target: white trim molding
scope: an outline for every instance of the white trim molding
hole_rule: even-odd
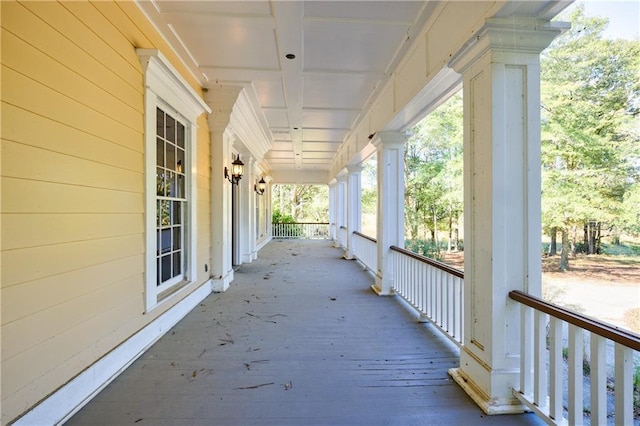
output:
[[[157,307],[162,289],[157,286],[157,262],[155,254],[157,245],[156,228],[156,108],[160,108],[178,120],[183,121],[186,129],[185,140],[187,155],[186,218],[186,236],[185,246],[189,249],[186,253],[184,284],[191,284],[197,281],[197,215],[196,155],[197,147],[197,117],[204,113],[211,113],[211,109],[157,49],[136,49],[145,73],[145,125],[144,129],[145,139],[145,245],[146,249],[145,270],[145,308],[147,312]]]
[[[137,359],[170,329],[174,326],[211,293],[212,281],[207,281],[202,285],[156,319],[96,362],[33,408],[13,424],[20,426],[61,424],[68,420]]]

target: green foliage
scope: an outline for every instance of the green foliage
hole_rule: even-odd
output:
[[[328,189],[327,185],[310,185],[281,184],[273,186],[272,201],[274,212],[277,210],[293,218],[295,222],[328,222]]]
[[[406,234],[411,240],[418,241],[429,233],[433,243],[437,244],[437,230],[452,230],[459,226],[458,222],[462,212],[463,200],[462,178],[463,174],[462,159],[463,126],[462,115],[462,96],[459,92],[430,114],[412,129],[413,134],[408,140],[405,146],[405,214]]]
[[[285,214],[282,213],[279,209],[275,209],[272,214],[272,223],[295,223],[296,221],[292,216]]]
[[[623,231],[640,232],[640,196],[638,188],[640,173],[640,133],[637,128],[640,109],[640,42],[636,41],[602,39],[602,33],[607,24],[606,19],[585,16],[583,8],[578,7],[569,18],[573,28],[557,39],[542,57],[542,197],[543,228],[548,231],[554,227],[567,233],[574,227],[581,229],[586,222],[593,221]]]
[[[440,261],[444,258],[442,254],[444,248],[432,241],[421,240],[405,240],[405,248],[410,251],[420,254],[426,257]]]

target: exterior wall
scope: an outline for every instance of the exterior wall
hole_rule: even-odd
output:
[[[198,84],[158,35],[133,2],[1,2],[1,6],[2,22],[2,236],[1,309],[2,339],[2,424],[12,421],[117,346],[210,278],[203,265],[211,263],[210,218],[210,140],[205,115],[198,118],[197,161],[198,281],[146,315],[144,309],[144,103],[143,72],[135,48],[159,48],[199,94]]]

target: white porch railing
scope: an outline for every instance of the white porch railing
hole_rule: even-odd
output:
[[[443,263],[392,245],[391,250],[393,266],[393,274],[394,290],[425,317],[433,323],[458,346],[462,346],[463,338],[463,311],[464,307],[463,298],[464,273]]]
[[[356,258],[369,270],[375,274],[377,270],[377,240],[359,232],[353,232],[352,236],[353,252]]]
[[[608,421],[608,388],[613,386],[615,397],[613,422],[617,425],[634,425],[633,378],[633,351],[640,351],[640,336],[632,332],[617,328],[585,316],[554,305],[519,291],[511,291],[509,297],[521,303],[521,381],[519,390],[514,390],[514,394],[520,401],[550,424],[583,425],[583,412],[590,410],[591,425],[606,425]],[[590,374],[590,408],[584,406],[584,375],[585,370]],[[568,366],[568,388],[563,387],[563,373],[565,368],[564,353],[565,349]],[[590,347],[590,359],[588,365],[583,364],[585,359],[585,333]],[[613,362],[607,363],[607,342],[614,347]],[[567,419],[564,415],[563,396],[568,393]],[[564,349],[563,340],[565,333],[568,337],[568,347]],[[613,370],[612,378],[606,378],[609,369]]]
[[[318,223],[298,222],[296,223],[272,223],[272,237],[276,239],[329,239],[329,223]]]

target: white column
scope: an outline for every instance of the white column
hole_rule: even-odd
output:
[[[346,224],[346,179],[347,181],[346,173],[342,172],[336,177],[337,183],[336,221],[337,243],[337,247],[342,247],[343,249],[346,245],[346,241],[344,237]]]
[[[354,259],[352,232],[361,230],[361,175],[362,167],[358,165],[347,166],[348,173],[347,178],[346,203],[347,209],[347,234],[345,259]]]
[[[491,19],[452,60],[450,65],[463,76],[464,105],[464,208],[465,266],[464,309],[465,315],[464,344],[460,356],[460,367],[449,372],[452,376],[487,414],[522,412],[523,408],[513,396],[512,389],[519,384],[519,304],[508,297],[509,291],[518,289],[538,296],[541,291],[541,268],[540,245],[541,230],[540,203],[541,186],[540,141],[540,86],[539,53],[560,32],[543,22],[513,19],[497,20]]]
[[[230,114],[241,89],[237,87],[210,89],[205,95],[206,102],[211,107],[212,111],[208,118],[210,131],[211,147],[211,261],[209,266],[213,284],[213,291],[219,292],[225,291],[233,280],[233,275],[231,247],[232,236],[231,185],[224,177],[224,167],[231,168],[230,160],[231,154],[231,136],[225,132],[230,120]]]
[[[255,194],[253,189],[254,179],[254,170],[255,160],[246,152],[240,156],[244,164],[244,170],[245,174],[239,182],[240,192],[239,190],[240,202],[240,225],[241,259],[242,263],[251,263],[253,260],[253,254],[255,243],[255,230],[253,218],[255,215],[254,208]]]
[[[398,132],[378,132],[372,141],[377,151],[377,181],[378,189],[377,212],[377,261],[378,269],[376,275],[375,283],[371,288],[379,295],[393,295],[393,266],[391,262],[390,247],[394,245],[400,247],[404,247],[404,152],[405,136]]]
[[[266,187],[264,196],[266,197],[265,203],[266,227],[266,234],[270,240],[272,237],[272,202],[273,198],[272,189],[273,188],[272,183],[272,179],[269,175],[265,179],[267,183],[267,187]]]
[[[329,184],[329,213],[330,233],[330,237],[334,242],[334,246],[338,247],[337,246],[337,224],[336,220],[337,214],[337,206],[336,202],[337,192],[337,179],[332,179]]]

